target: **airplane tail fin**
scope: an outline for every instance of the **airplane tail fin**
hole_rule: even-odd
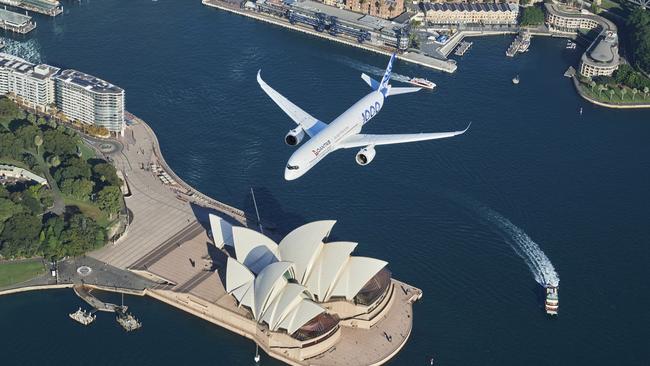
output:
[[[390,88],[389,82],[391,77],[392,71],[393,63],[396,58],[396,53],[394,53],[391,57],[379,86],[379,90],[385,95],[386,97]]]

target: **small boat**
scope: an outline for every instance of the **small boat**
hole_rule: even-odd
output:
[[[583,108],[581,107],[579,111],[579,114],[582,115],[583,113]]]
[[[76,312],[72,313],[69,314],[69,317],[74,320],[84,325],[88,325],[93,322],[96,318],[96,316],[91,313],[86,311],[79,308]]]
[[[547,314],[552,315],[558,315],[559,303],[558,287],[548,284],[546,287],[546,291],[545,310]]]
[[[411,78],[410,80],[409,78],[409,83],[416,86],[432,90],[436,87],[436,84],[426,79],[420,78]]]
[[[512,80],[512,83],[516,85],[519,84],[520,81],[519,76],[520,75],[516,75]]]

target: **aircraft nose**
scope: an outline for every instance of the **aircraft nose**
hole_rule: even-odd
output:
[[[294,172],[288,169],[285,169],[284,176],[285,180],[289,181],[294,180],[297,178],[297,177]]]

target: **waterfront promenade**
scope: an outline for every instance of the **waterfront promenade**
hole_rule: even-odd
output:
[[[114,164],[124,177],[129,190],[125,200],[129,213],[129,224],[124,235],[114,243],[110,243],[85,257],[68,259],[59,262],[56,276],[51,276],[49,272],[37,278],[7,289],[0,289],[0,295],[25,291],[75,287],[78,295],[97,308],[107,310],[111,308],[87,294],[92,289],[152,297],[254,341],[269,355],[288,364],[297,366],[318,365],[380,365],[392,358],[406,343],[411,333],[413,322],[413,303],[422,297],[422,290],[393,279],[387,294],[372,312],[373,324],[368,330],[362,320],[355,317],[341,320],[335,335],[310,345],[304,344],[285,333],[269,331],[267,327],[256,322],[248,311],[238,306],[234,298],[226,292],[224,282],[228,254],[214,246],[202,221],[203,211],[215,213],[235,224],[257,226],[255,221],[249,222],[243,212],[201,194],[177,177],[164,161],[154,131],[143,121],[129,114],[129,125],[124,136],[117,139],[97,139],[85,137],[85,141]]]

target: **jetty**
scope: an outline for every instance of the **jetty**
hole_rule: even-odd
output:
[[[78,285],[73,287],[75,294],[87,303],[94,308],[99,311],[108,312],[112,312],[125,313],[129,308],[125,305],[118,305],[101,301],[96,297],[91,294],[93,289],[89,287],[81,285]]]
[[[36,23],[33,21],[31,16],[26,15],[10,11],[6,9],[0,9],[0,28],[16,33],[23,34],[29,33],[36,28]]]
[[[0,0],[0,4],[2,4],[31,11],[42,14],[52,16],[57,16],[63,12],[62,6],[59,1],[53,0],[54,1],[46,0]]]
[[[473,44],[473,42],[466,41],[462,41],[456,49],[454,53],[455,55],[459,56],[463,56],[470,48]]]
[[[515,38],[507,50],[505,54],[509,57],[514,57],[518,53],[522,53],[527,52],[530,45],[531,37],[530,33],[528,31],[522,30]]]

